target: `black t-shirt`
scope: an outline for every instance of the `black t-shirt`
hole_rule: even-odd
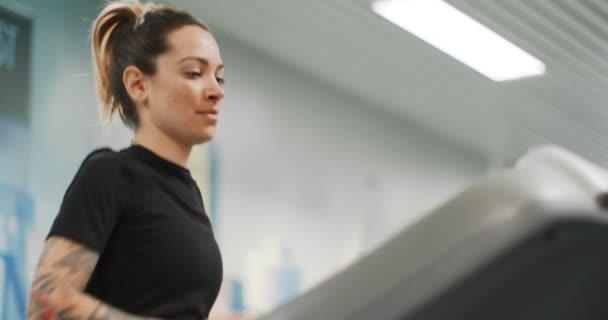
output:
[[[100,253],[100,258],[85,291],[100,300],[124,311],[138,315],[183,320],[200,320],[206,318],[217,297],[222,279],[222,259],[209,220],[205,211],[200,191],[188,170],[155,154],[142,146],[134,145],[117,152],[110,149],[98,149],[87,156],[66,192],[61,207],[48,236],[61,236],[72,240]]]

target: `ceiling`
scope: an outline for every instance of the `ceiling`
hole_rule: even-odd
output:
[[[355,97],[371,107],[381,108],[393,115],[402,116],[461,146],[486,157],[491,164],[500,165],[512,160],[532,145],[549,142],[559,144],[608,167],[608,106],[608,0],[447,0],[452,4],[540,59],[547,65],[547,72],[544,76],[516,81],[498,83],[490,80],[372,12],[368,0],[172,0],[173,4],[191,11],[216,29],[282,62],[291,65],[339,90]]]

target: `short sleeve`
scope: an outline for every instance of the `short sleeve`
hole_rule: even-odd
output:
[[[99,149],[91,153],[86,157],[66,192],[63,199],[59,212],[54,221],[47,237],[58,236],[64,237],[83,245],[100,253],[102,252],[128,200],[129,183],[120,154],[110,149]]]

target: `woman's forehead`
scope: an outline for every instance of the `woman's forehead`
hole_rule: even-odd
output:
[[[170,46],[169,52],[167,52],[171,59],[178,62],[188,57],[197,57],[205,59],[210,64],[214,64],[218,65],[222,63],[218,45],[211,33],[197,26],[185,26],[168,34],[168,42]]]

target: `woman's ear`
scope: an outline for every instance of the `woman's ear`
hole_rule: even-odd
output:
[[[126,67],[123,73],[123,83],[128,94],[133,101],[137,105],[145,105],[147,101],[148,97],[148,92],[147,87],[145,81],[145,77],[143,73],[136,67],[131,65]]]

